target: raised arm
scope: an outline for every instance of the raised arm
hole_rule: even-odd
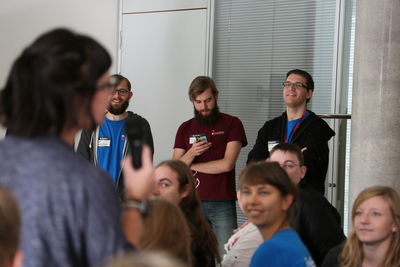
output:
[[[142,154],[142,160],[143,164],[141,168],[136,170],[133,168],[131,162],[132,160],[131,155],[127,157],[123,168],[125,180],[125,199],[139,201],[144,201],[148,199],[153,191],[155,185],[154,170],[152,163],[151,149],[148,146],[144,146]],[[142,216],[137,208],[124,208],[122,216],[122,223],[124,232],[127,239],[133,245],[138,246],[140,234],[142,227]]]

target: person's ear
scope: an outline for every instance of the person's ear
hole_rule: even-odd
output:
[[[398,228],[396,224],[394,222],[392,225],[392,231],[393,233],[398,232]]]
[[[300,166],[301,179],[303,179],[305,176],[307,169],[308,168],[304,165]]]
[[[183,189],[181,193],[180,194],[180,199],[182,199],[188,196],[190,192],[190,188],[188,184],[186,184]]]
[[[128,99],[131,99],[133,96],[134,94],[131,90],[128,95]]]
[[[289,194],[285,196],[283,200],[282,210],[287,211],[290,207],[292,204],[294,200],[294,196],[290,194]]]
[[[240,199],[241,197],[240,191],[241,190],[237,191],[236,195],[237,193],[238,204],[241,210],[243,211],[243,209]]]
[[[311,90],[307,90],[307,99],[311,99],[313,94],[313,90],[309,89]]]

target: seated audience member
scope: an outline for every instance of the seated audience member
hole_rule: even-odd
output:
[[[127,243],[121,227],[121,211],[118,195],[108,174],[98,169],[73,151],[73,144],[76,133],[82,128],[93,128],[102,123],[113,85],[109,83],[109,70],[111,59],[107,51],[92,38],[64,29],[55,29],[40,36],[20,54],[13,64],[4,89],[0,91],[0,121],[8,130],[9,136],[0,142],[0,183],[13,192],[18,202],[22,217],[21,248],[24,254],[24,267],[60,266],[64,267],[87,266],[97,266],[117,253],[132,248]],[[125,192],[127,199],[145,200],[153,190],[154,180],[150,149],[146,146],[144,151],[143,167],[135,171],[130,164],[125,164]],[[128,209],[124,211],[129,225],[139,226],[142,220],[138,209]]]
[[[229,239],[225,245],[225,249],[226,253],[223,257],[221,264],[222,267],[236,267],[249,266],[252,257],[254,253],[257,248],[263,241],[261,233],[255,225],[249,221],[245,221],[239,228],[235,230],[233,235]]]
[[[367,188],[360,193],[353,204],[352,215],[353,229],[343,247],[339,246],[331,250],[325,259],[322,265],[324,267],[334,267],[338,266],[343,267],[396,267],[400,266],[400,196],[394,189],[384,186],[375,186]]]
[[[0,185],[0,266],[5,267],[17,267],[21,266],[22,262],[22,254],[19,249],[19,241],[21,224],[21,220],[17,203],[13,195],[4,187]]]
[[[234,230],[233,235],[229,238],[227,242],[224,246],[226,252],[223,257],[221,264],[222,267],[234,267],[249,266],[252,257],[255,251],[258,247],[263,241],[262,235],[256,226],[248,220],[241,225],[238,229]],[[240,201],[238,201],[239,206],[243,213],[243,208],[241,205]],[[240,199],[240,190],[237,194],[237,198]]]
[[[303,154],[298,146],[294,144],[284,143],[280,143],[274,147],[271,151],[269,160],[279,163],[281,167],[285,170],[292,182],[297,186],[298,192],[297,198],[294,207],[292,226],[296,231],[310,252],[317,266],[320,266],[324,258],[330,249],[340,244],[345,238],[341,225],[341,217],[337,211],[322,194],[313,187],[303,178],[306,174],[307,168],[304,164]]]
[[[160,163],[155,169],[156,183],[156,188],[153,194],[154,196],[164,198],[174,203],[179,205],[187,221],[192,238],[191,243],[192,257],[193,267],[206,267],[213,266],[220,261],[216,236],[213,232],[203,213],[200,201],[195,190],[194,181],[191,171],[186,164],[178,160],[168,160]]]
[[[121,255],[110,261],[105,267],[188,267],[188,265],[183,264],[183,263],[169,254],[163,251],[138,251],[138,252]]]
[[[253,164],[249,164],[240,175],[240,189],[239,200],[242,206],[244,213],[249,220],[258,227],[264,240],[264,242],[258,247],[253,256],[250,265],[251,267],[266,266],[307,267],[316,266],[310,254],[298,235],[289,225],[289,216],[296,194],[296,188],[282,168],[276,162],[260,162]]]
[[[146,216],[144,217],[142,230],[140,235],[139,248],[143,250],[162,250],[167,251],[187,264],[191,264],[190,235],[186,220],[182,212],[178,206],[164,199],[158,198],[148,201],[148,210]]]

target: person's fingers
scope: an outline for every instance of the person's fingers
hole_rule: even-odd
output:
[[[130,162],[132,162],[132,157],[131,155],[127,155],[126,157],[122,159],[121,163],[121,167],[124,169],[126,169],[127,165],[131,166],[130,165]]]
[[[142,162],[143,166],[152,166],[153,164],[152,160],[151,151],[150,147],[148,145],[144,145],[142,151]]]

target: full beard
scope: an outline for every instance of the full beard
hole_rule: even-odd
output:
[[[120,115],[124,113],[127,109],[129,105],[129,101],[124,102],[120,107],[115,108],[110,104],[108,108],[108,110],[111,114],[116,115]]]
[[[210,114],[205,116],[195,109],[194,110],[194,116],[196,120],[197,120],[199,124],[207,126],[212,125],[216,123],[219,117],[220,112],[217,104],[216,103],[213,109],[212,109]]]

